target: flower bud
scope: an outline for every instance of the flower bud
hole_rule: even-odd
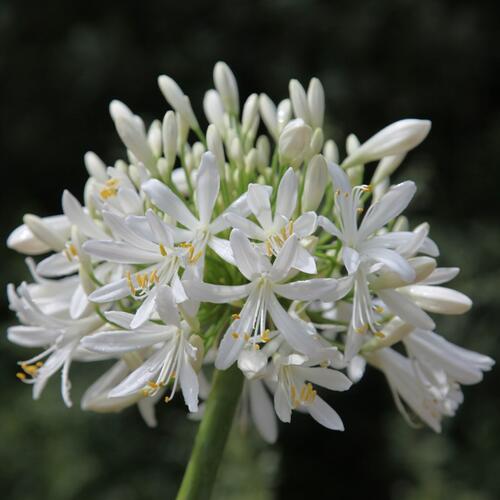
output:
[[[365,163],[385,157],[405,153],[414,148],[424,140],[430,130],[431,122],[427,120],[409,119],[405,119],[394,123],[386,127],[373,136],[360,146],[353,154],[348,156],[342,164],[343,169],[361,163]]]
[[[258,162],[259,166],[264,167],[268,167],[270,163],[270,152],[271,148],[268,137],[263,135],[257,139],[256,146],[258,153]]]
[[[277,110],[277,114],[278,130],[280,133],[289,122],[291,118],[292,111],[292,107],[291,103],[289,99],[283,99],[278,105]]]
[[[381,159],[378,164],[372,177],[371,182],[372,186],[377,184],[383,180],[391,175],[397,169],[404,159],[407,153],[403,153],[397,155],[387,156]]]
[[[26,223],[19,226],[11,232],[7,240],[7,246],[12,249],[24,254],[31,255],[39,255],[48,252],[52,247],[39,238]],[[48,227],[54,232],[61,235],[64,242],[69,236],[71,224],[65,214],[43,218],[43,224]]]
[[[323,132],[321,128],[316,128],[312,136],[310,145],[310,149],[309,154],[312,155],[319,154],[321,151],[323,145],[324,139],[324,137]]]
[[[319,206],[322,200],[326,188],[328,184],[328,170],[326,160],[322,155],[316,155],[309,161],[305,175],[304,186],[301,202],[302,212],[311,211],[315,211]]]
[[[100,159],[98,155],[91,151],[88,151],[84,156],[84,163],[87,170],[90,176],[101,182],[105,182],[107,179],[106,166],[104,162]]]
[[[219,94],[216,90],[211,89],[205,93],[203,104],[204,111],[208,121],[216,126],[219,132],[223,136],[226,130],[225,117],[225,113],[223,104],[221,98]]]
[[[190,127],[195,130],[200,128],[189,99],[173,79],[165,75],[161,75],[158,79],[158,84],[162,93],[167,101],[177,113],[181,115]]]
[[[325,99],[324,90],[320,80],[316,78],[312,78],[310,81],[307,93],[307,98],[311,121],[311,126],[314,128],[321,128],[323,124],[325,105]]]
[[[176,113],[177,129],[177,151],[182,152],[187,142],[189,131],[189,124],[180,113]]]
[[[298,80],[292,79],[289,83],[289,92],[294,114],[296,118],[302,119],[305,123],[310,124],[311,120],[308,103],[307,97],[304,89]]]
[[[162,135],[161,124],[159,120],[154,120],[151,124],[147,135],[147,139],[151,149],[157,159],[162,153]]]
[[[338,164],[339,156],[338,148],[335,142],[331,139],[326,141],[323,150],[323,154],[328,161]]]
[[[277,116],[277,110],[275,105],[273,102],[266,94],[262,93],[259,97],[259,108],[262,119],[269,132],[276,141],[279,137],[278,121]]]
[[[362,347],[362,353],[372,352],[382,348],[387,348],[399,342],[414,330],[415,327],[406,323],[397,317],[394,317],[381,329],[381,335],[374,337]]]
[[[252,379],[256,377],[259,373],[262,370],[266,367],[267,363],[267,355],[259,350],[251,349],[243,349],[238,358],[238,367],[244,374],[247,379]]]
[[[243,108],[242,119],[242,132],[245,136],[252,127],[255,121],[258,116],[259,104],[259,98],[257,94],[251,94],[247,99],[245,103]]]
[[[229,114],[238,115],[239,113],[239,94],[236,80],[232,72],[226,63],[222,62],[217,62],[214,68],[213,77],[215,86],[221,97],[224,107]]]
[[[288,123],[281,133],[278,145],[281,163],[284,164],[290,163],[292,167],[297,168],[302,163],[304,156],[308,153],[312,135],[312,129],[301,119],[295,119]]]
[[[221,137],[217,128],[215,124],[210,124],[207,130],[207,143],[208,149],[214,154],[219,173],[223,178],[224,170],[225,158],[223,145]]]
[[[23,217],[23,221],[34,236],[49,248],[56,252],[62,251],[65,247],[66,239],[62,237],[59,231],[47,224],[45,220],[35,215],[27,214]]]
[[[177,153],[177,141],[178,137],[177,124],[175,113],[169,109],[164,117],[162,125],[163,147],[163,152],[166,162],[167,169],[170,169],[174,166]]]
[[[205,148],[203,144],[198,141],[193,144],[191,152],[193,159],[194,166],[195,165],[200,165],[201,160],[202,156],[205,152]]]
[[[453,315],[463,314],[469,310],[472,305],[472,301],[464,294],[455,290],[444,287],[437,286],[417,285],[406,287],[403,290],[418,306],[427,311],[434,313]]]
[[[110,103],[110,113],[115,124],[116,129],[121,139],[125,145],[139,161],[143,163],[154,175],[156,172],[156,160],[147,140],[142,120],[138,116],[134,115],[128,107],[119,101],[115,100]]]

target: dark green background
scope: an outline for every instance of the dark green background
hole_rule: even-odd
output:
[[[26,211],[46,215],[60,212],[60,196],[64,187],[81,197],[85,174],[81,156],[92,148],[109,163],[124,153],[106,109],[111,98],[120,98],[146,119],[161,118],[167,107],[156,85],[157,74],[171,74],[189,95],[200,117],[203,91],[211,86],[212,65],[221,58],[230,64],[238,78],[241,94],[264,91],[276,99],[286,96],[288,79],[318,76],[326,88],[329,132],[340,143],[349,131],[364,139],[396,118],[415,117],[430,118],[434,124],[428,140],[411,154],[397,179],[413,178],[420,187],[410,212],[413,223],[430,220],[433,236],[442,249],[442,265],[459,265],[464,270],[454,284],[473,298],[475,306],[466,317],[438,321],[440,334],[498,358],[500,347],[498,335],[500,241],[499,216],[500,99],[498,3],[492,2],[382,0],[326,2],[304,0],[181,2],[56,1],[36,2],[6,0],[0,1],[0,106],[1,227],[4,240]],[[500,431],[497,369],[479,386],[465,389],[465,403],[454,420],[446,423],[442,435],[409,428],[395,409],[383,377],[371,370],[361,385],[331,399],[348,428],[343,434],[329,432],[302,415],[295,416],[292,425],[282,427],[278,444],[268,448],[251,432],[244,437],[234,432],[215,499],[360,498],[410,500],[424,499],[493,500],[500,498]],[[159,429],[146,429],[134,408],[120,415],[94,415],[63,407],[56,376],[39,402],[32,402],[29,389],[15,380],[16,360],[28,357],[28,352],[11,345],[2,337],[0,344],[0,497],[11,500],[33,498],[54,500],[174,498],[196,426],[185,418],[181,401],[158,407]],[[26,278],[22,257],[2,247],[0,255],[2,285]],[[74,400],[102,370],[104,366],[74,366]],[[13,319],[2,297],[3,331]]]

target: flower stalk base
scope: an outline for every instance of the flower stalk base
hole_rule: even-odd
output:
[[[177,496],[177,500],[209,500],[221,460],[242,389],[243,379],[242,373],[234,364],[230,369],[223,371],[215,371],[212,389],[208,399],[205,412],[197,433],[190,459]]]

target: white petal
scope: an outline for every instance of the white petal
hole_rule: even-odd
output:
[[[87,295],[84,290],[81,284],[77,286],[77,287],[71,298],[70,309],[70,317],[73,319],[77,319],[83,316],[88,309],[90,305]]]
[[[313,212],[305,212],[294,221],[293,226],[293,230],[299,238],[303,238],[308,236],[312,234],[316,230],[317,226],[318,219],[317,215]]]
[[[208,224],[212,217],[213,210],[219,191],[220,178],[214,155],[208,151],[203,154],[200,166],[198,170],[196,192],[196,200],[199,214],[199,218],[202,224]]]
[[[376,261],[381,263],[398,274],[402,279],[408,283],[414,281],[416,277],[416,273],[415,271],[405,258],[401,257],[397,252],[383,248],[372,248],[364,251],[364,254]]]
[[[336,225],[329,220],[323,216],[319,216],[318,219],[318,224],[326,231],[337,238],[342,240],[343,238],[342,232],[338,228]]]
[[[300,244],[297,246],[295,259],[292,265],[294,268],[304,273],[311,274],[316,274],[317,272],[316,262],[313,256],[309,252],[309,251]]]
[[[343,423],[340,417],[335,410],[332,409],[324,400],[317,396],[312,404],[307,406],[307,409],[313,418],[319,423],[329,429],[334,430],[343,431],[344,427]]]
[[[229,224],[225,217],[228,214],[233,213],[240,216],[244,217],[248,216],[251,212],[248,204],[247,197],[247,193],[244,193],[233,202],[231,203],[229,207],[212,222],[209,227],[212,234],[216,234],[221,231],[229,227]],[[265,186],[267,190],[271,193],[272,189],[270,186]]]
[[[121,299],[131,294],[127,282],[128,281],[124,278],[111,283],[110,283],[99,288],[93,292],[89,296],[89,300],[93,302],[99,303],[103,303]]]
[[[352,248],[345,245],[342,249],[342,259],[347,270],[349,274],[354,274],[358,269],[360,262],[360,256],[358,252]]]
[[[270,276],[273,281],[278,282],[286,277],[293,265],[296,259],[297,251],[299,244],[297,236],[293,233],[287,240],[278,253],[275,260],[272,265]]]
[[[151,333],[139,331],[122,331],[118,330],[101,332],[84,337],[81,342],[83,347],[94,352],[108,354],[119,355],[128,352],[134,351],[163,342],[168,339],[169,330],[166,327],[163,331]]]
[[[180,371],[180,382],[184,400],[190,412],[198,412],[198,402],[199,384],[197,375],[194,370],[189,361],[189,358],[185,355]]]
[[[299,300],[304,301],[325,299],[330,296],[337,289],[337,280],[332,278],[318,278],[304,281],[298,281],[281,285],[277,284],[273,285],[273,290],[279,295],[291,300]]]
[[[352,383],[346,375],[339,371],[327,368],[313,367],[297,367],[296,369],[305,379],[315,384],[334,391],[346,391],[351,387]]]
[[[237,265],[236,264],[231,246],[230,241],[214,236],[212,236],[209,240],[208,244],[211,249],[225,261],[233,265]]]
[[[472,302],[467,296],[460,292],[445,287],[435,286],[426,286],[416,285],[403,288],[404,293],[408,294],[418,306],[430,312],[444,314],[463,314],[471,308]]]
[[[229,303],[243,298],[249,295],[251,284],[232,286],[217,285],[191,280],[183,281],[184,287],[189,298],[194,300],[215,303]]]
[[[62,204],[64,212],[73,225],[76,225],[83,234],[88,237],[98,239],[107,239],[108,237],[106,233],[98,226],[84,210],[76,198],[67,190],[65,190],[62,199]]]
[[[459,273],[460,269],[457,267],[451,267],[447,268],[437,268],[424,280],[418,283],[420,284],[431,285],[438,285],[449,282],[456,277]]]
[[[225,215],[225,219],[231,227],[238,229],[244,233],[247,237],[258,240],[263,241],[266,239],[266,234],[261,227],[260,227],[252,221],[233,213],[229,213]]]
[[[151,290],[148,295],[143,301],[141,305],[136,312],[130,326],[132,329],[137,328],[149,319],[155,308],[156,301],[157,295],[156,286],[155,289]]]
[[[39,274],[46,277],[59,277],[68,275],[77,272],[79,268],[79,261],[75,259],[69,261],[64,253],[60,252],[51,255],[43,260],[38,264],[36,269]]]
[[[155,179],[152,179],[142,184],[142,189],[161,210],[177,220],[186,227],[190,229],[196,228],[199,223],[185,205],[166,185]]]
[[[379,296],[389,308],[394,313],[406,322],[423,329],[428,330],[433,330],[435,326],[434,321],[423,311],[415,304],[400,293],[392,290],[381,290],[377,292]]]
[[[150,264],[157,263],[160,259],[160,255],[159,250],[155,252],[147,251],[132,247],[128,244],[123,242],[109,241],[89,240],[83,244],[84,250],[92,256],[112,262],[127,264]]]
[[[328,161],[327,165],[328,167],[328,171],[332,179],[333,189],[335,190],[339,189],[345,193],[351,193],[352,189],[351,183],[348,176],[343,169],[336,164],[332,162]]]
[[[275,415],[270,397],[267,393],[262,382],[258,380],[248,382],[250,401],[250,409],[253,420],[257,429],[266,442],[271,444],[276,441],[278,433],[278,429]]]
[[[286,172],[282,178],[279,185],[277,194],[275,214],[284,216],[289,220],[292,216],[296,206],[297,198],[298,182],[297,177],[292,168],[290,167]]]
[[[250,209],[264,229],[270,228],[272,224],[272,216],[269,191],[266,187],[258,184],[251,184],[248,186],[247,201]]]
[[[361,240],[366,238],[382,227],[391,220],[398,216],[406,208],[416,192],[416,185],[411,181],[406,181],[392,187],[379,201],[370,206],[363,219],[359,228],[358,237]]]
[[[158,292],[156,303],[156,309],[160,317],[165,324],[170,325],[175,325],[180,328],[179,314],[175,303],[173,294],[171,288],[167,286],[161,286]]]
[[[286,423],[290,423],[291,419],[291,408],[290,404],[289,397],[284,388],[280,383],[275,391],[274,398],[274,408],[276,413],[278,417],[281,421]]]
[[[250,282],[254,276],[260,271],[257,265],[260,260],[260,258],[257,252],[246,236],[238,229],[234,229],[231,233],[230,237],[230,241],[233,252],[233,255],[239,270]]]
[[[319,350],[320,346],[318,341],[309,334],[299,321],[294,319],[286,312],[276,298],[273,293],[269,299],[268,306],[271,317],[277,328],[289,344],[300,352],[306,354],[313,354]]]

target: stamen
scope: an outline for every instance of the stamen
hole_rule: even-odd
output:
[[[132,281],[131,272],[129,271],[127,271],[126,276],[128,286],[132,295],[136,296],[136,290],[134,286]]]
[[[267,343],[270,339],[269,335],[270,331],[269,329],[266,329],[262,332],[261,337],[262,342]]]
[[[234,321],[238,319],[240,319],[240,314],[236,313],[234,313],[233,315],[232,313],[231,319]]]
[[[167,252],[164,245],[161,242],[159,245],[159,249],[162,256],[166,257],[167,256]]]
[[[236,340],[239,339],[240,336],[238,332],[232,332],[231,334],[232,338]]]

